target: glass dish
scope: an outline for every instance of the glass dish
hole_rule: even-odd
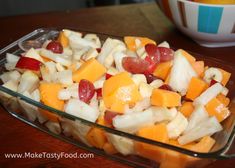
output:
[[[216,133],[213,137],[217,142],[209,153],[201,153],[195,152],[175,146],[147,139],[141,137],[116,130],[94,123],[88,121],[57,110],[29,98],[23,95],[8,89],[2,86],[0,86],[1,95],[0,96],[1,104],[5,110],[15,117],[26,123],[59,139],[75,145],[81,148],[109,158],[134,167],[144,167],[148,168],[153,167],[158,167],[159,163],[172,163],[181,167],[202,167],[217,159],[227,159],[235,157],[235,143],[234,141],[235,131],[234,127],[235,123],[235,84],[234,86],[235,78],[235,66],[229,64],[217,59],[205,57],[194,53],[191,53],[199,60],[204,60],[206,65],[218,67],[222,68],[232,73],[230,81],[227,85],[229,92],[229,97],[231,101],[229,108],[232,114],[222,123],[224,129],[220,132]],[[159,148],[160,153],[154,153],[157,155],[145,154],[144,157],[140,153],[134,152],[130,155],[126,156],[121,154],[107,154],[102,150],[85,144],[73,137],[67,136],[63,133],[60,133],[62,128],[58,128],[61,130],[50,130],[43,124],[38,121],[31,121],[26,117],[24,109],[19,105],[23,102],[32,108],[37,110],[42,109],[49,111],[60,116],[62,125],[63,125],[63,122],[72,122],[76,123],[81,127],[90,127],[99,129],[110,135],[118,135],[126,141],[131,142],[136,149],[139,144],[146,144],[153,148]],[[6,53],[19,54],[23,52],[17,45],[23,41],[37,39],[41,40],[46,37],[50,39],[58,37],[59,30],[53,29],[37,29],[4,48],[0,50],[0,75],[5,72],[4,64],[6,61]],[[117,37],[104,34],[96,33],[103,41],[108,37],[112,37],[121,39],[121,37]],[[168,156],[166,160],[164,160],[165,156],[166,152]],[[8,95],[7,99],[1,94]],[[92,32],[79,31],[85,33],[90,33]],[[47,35],[51,33],[51,37]]]

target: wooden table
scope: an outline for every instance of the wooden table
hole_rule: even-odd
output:
[[[235,64],[234,54],[235,52],[235,47],[226,48],[212,49],[201,47],[187,37],[180,33],[163,15],[154,3],[146,4],[119,6],[85,9],[78,11],[55,12],[40,14],[16,16],[12,17],[4,17],[0,18],[0,40],[0,49],[22,36],[38,28],[45,27],[68,28],[86,30],[96,32],[100,32],[112,35],[117,35],[121,36],[128,35],[146,36],[150,37],[158,42],[165,40],[169,42],[174,48],[183,48],[210,57],[215,57],[231,63]],[[0,136],[0,167],[73,167],[86,168],[90,167],[113,168],[127,168],[128,166],[112,161],[97,155],[92,159],[62,159],[58,160],[48,159],[4,159],[4,153],[44,152],[76,152],[80,153],[87,152],[76,147],[56,139],[38,130],[33,128],[9,115],[6,111],[0,108],[0,127],[1,131]],[[225,168],[234,167],[235,159],[223,161],[217,161],[208,167],[211,167]]]

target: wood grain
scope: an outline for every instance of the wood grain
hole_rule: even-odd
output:
[[[165,40],[169,42],[174,48],[182,48],[210,57],[215,57],[234,64],[235,62],[234,55],[235,51],[235,47],[214,49],[205,48],[198,45],[190,39],[179,32],[163,15],[154,3],[149,4],[131,5],[85,9],[78,11],[71,11],[57,12],[9,17],[4,17],[0,18],[0,34],[1,32],[0,49],[22,36],[38,28],[45,27],[67,28],[78,29],[96,32],[106,33],[112,35],[120,35],[118,36],[131,35],[146,36],[154,39],[158,42]],[[89,167],[106,168],[128,168],[128,166],[112,161],[97,155],[92,159],[63,159],[59,160],[51,159],[6,159],[3,153],[44,152],[76,152],[81,153],[88,152],[54,138],[16,119],[2,109],[0,107],[0,126],[1,130],[0,137],[0,167],[23,167],[48,168],[57,167],[61,168],[68,167],[91,168]],[[230,160],[216,161],[207,168],[227,168],[234,167],[235,159]]]

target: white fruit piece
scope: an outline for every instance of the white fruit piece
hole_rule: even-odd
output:
[[[124,111],[125,113],[125,114],[137,112],[141,112],[145,110],[151,106],[150,99],[151,98],[144,98],[140,101],[136,102],[134,107],[133,108],[129,108],[129,105],[126,106]]]
[[[21,75],[18,71],[9,71],[11,72],[6,72],[1,75],[0,78],[1,79],[3,83],[5,83],[10,80],[14,81],[18,83],[20,79]]]
[[[139,89],[140,93],[143,98],[150,98],[151,94],[152,96],[153,87],[150,85],[146,83],[142,82],[139,84]]]
[[[78,61],[81,60],[81,59],[83,56],[84,55],[89,51],[90,47],[85,47],[81,49],[74,49],[73,52],[73,59]]]
[[[98,52],[97,52],[96,48],[91,48],[80,58],[85,61],[86,61],[92,58],[96,58],[98,56]]]
[[[39,102],[40,102],[40,93],[38,89],[35,89],[31,94],[31,98],[36,101]],[[39,112],[37,108],[36,112],[37,118],[38,120],[41,124],[47,121],[48,119],[47,120],[46,116],[42,115],[40,111]]]
[[[183,114],[179,112],[178,112],[174,119],[167,124],[167,129],[169,138],[174,139],[175,139],[183,133],[186,128],[187,128],[188,124],[187,118],[185,118]]]
[[[64,66],[70,66],[72,64],[71,59],[66,56],[67,55],[53,53],[52,51],[42,48],[40,52],[40,55],[44,55],[43,56],[52,60],[57,63],[59,63]]]
[[[21,93],[26,92],[24,91],[28,91],[30,93],[35,89],[37,88],[39,81],[39,79],[37,75],[31,71],[26,71],[22,74],[18,88],[18,92]]]
[[[13,81],[14,80],[10,80],[8,81],[2,85],[2,86],[15,92],[17,92],[18,88],[18,86],[17,82]],[[7,99],[12,97],[12,96],[3,92],[0,92],[3,97],[7,98]]]
[[[206,90],[198,97],[194,100],[193,104],[195,105],[202,104],[200,105],[205,105],[211,100],[217,96],[218,94],[222,92],[223,88],[223,86],[219,83],[217,83],[213,85]]]
[[[70,94],[69,90],[65,89],[63,89],[59,91],[58,95],[58,99],[63,100],[69,100],[71,98],[71,94]]]
[[[63,55],[65,55],[69,56],[69,57],[73,55],[73,51],[68,47],[64,48],[63,49]]]
[[[145,47],[141,47],[143,46],[139,47],[138,47],[136,51],[137,55],[142,59],[145,59],[147,56],[148,55],[146,51],[145,52]]]
[[[138,86],[141,84],[139,83],[147,83],[147,81],[145,75],[141,74],[133,74],[135,75],[131,75],[133,76],[131,77],[135,84]]]
[[[184,130],[184,134],[186,134],[188,132],[203,121],[208,119],[209,117],[209,116],[206,110],[203,105],[198,105],[196,106],[195,106],[194,110],[190,116],[189,119],[189,123],[185,131]]]
[[[109,74],[113,76],[118,74],[119,72],[116,68],[112,67],[108,68],[108,69],[106,73]]]
[[[82,37],[82,33],[74,31],[68,29],[64,29],[62,30],[67,38],[71,36],[76,36],[81,38]]]
[[[186,134],[185,134],[177,139],[180,145],[184,145],[199,139],[205,136],[209,135],[209,136],[213,134],[222,130],[223,129],[222,127],[216,118],[217,117],[213,117],[215,116],[211,117],[198,124],[197,125],[197,126],[192,129]]]
[[[58,82],[64,85],[68,86],[72,84],[73,84],[72,75],[72,71],[70,70],[63,70],[65,71],[57,72],[56,74]]]
[[[221,92],[224,96],[227,96],[229,92],[229,89],[225,87],[224,86]]]
[[[122,41],[114,39],[108,38],[107,38],[103,45],[101,49],[101,51],[98,57],[97,56],[98,61],[102,64],[107,68],[108,68],[112,65],[114,61],[114,56],[113,58],[114,53],[119,52],[125,51],[126,50],[126,46],[125,45]]]
[[[42,66],[40,66],[40,70],[43,80],[47,82],[52,82],[55,74],[57,72],[56,68],[56,64],[54,62],[50,61],[51,62],[47,62]]]
[[[61,132],[61,128],[59,123],[57,122],[47,121],[49,122],[46,122],[45,126],[52,132],[55,134],[60,134]]]
[[[38,89],[35,89],[31,94],[31,98],[36,101],[39,102],[40,102],[40,93]]]
[[[24,114],[25,114],[30,121],[35,121],[37,117],[38,109],[37,107],[26,102],[24,100],[18,99],[19,103],[23,109]],[[22,93],[23,95],[31,99],[32,99],[32,98],[29,92],[27,91],[26,91]]]
[[[89,40],[95,43],[96,47],[97,48],[101,48],[101,42],[99,38],[96,34],[87,34],[84,36],[84,40],[85,39]]]
[[[211,67],[207,69],[204,74],[204,78],[203,79],[208,83],[210,83],[212,79],[218,81],[216,82],[221,82],[223,78],[222,72],[217,68]]]
[[[96,89],[103,88],[103,85],[105,81],[105,76],[104,76],[98,80],[94,82],[94,86]]]
[[[139,56],[135,53],[137,52],[132,51],[127,49],[125,52],[125,56],[133,57],[137,57]]]
[[[48,69],[45,65],[41,65],[43,66],[40,66],[40,71],[42,79],[47,82],[51,82],[52,80],[52,76],[49,74]]]
[[[169,109],[165,107],[159,107],[153,106],[149,108],[145,111],[151,111],[153,114],[153,122],[155,123],[165,121],[169,121],[173,120],[176,116],[177,115],[177,111],[176,108]]]
[[[85,47],[97,48],[95,47],[97,47],[95,43],[95,42],[79,37],[77,36],[71,35],[68,37],[70,46],[72,49],[81,49]]]
[[[78,98],[79,97],[78,90],[78,85],[80,84],[77,83],[75,83],[67,87],[68,92],[69,91],[72,98]]]
[[[97,111],[99,111],[99,103],[97,99],[97,95],[96,92],[90,101],[89,105],[91,105],[89,106]]]
[[[75,116],[89,121],[94,122],[96,121],[99,115],[99,111],[98,111],[82,101],[81,101],[78,99],[70,99],[65,106],[65,112]]]
[[[9,71],[14,70],[17,63],[18,62],[13,62],[11,63],[5,63],[4,65],[7,71],[8,70]]]
[[[55,62],[49,61],[50,62],[46,62],[44,65],[47,67],[49,74],[53,74],[57,72],[56,67],[56,66]]]
[[[162,80],[158,79],[155,80],[150,83],[150,86],[154,87],[152,88],[157,88],[161,87],[164,83]]]
[[[152,111],[145,111],[143,112],[139,112],[127,114],[122,115],[118,115],[113,118],[113,126],[118,130],[125,131],[123,132],[135,133],[139,128],[144,126],[153,124],[153,120],[152,118],[153,116]]]
[[[9,53],[6,54],[6,59],[7,63],[17,63],[20,57],[16,55]]]
[[[86,137],[87,134],[91,128],[91,127],[84,124],[77,120],[73,121],[65,118],[62,118],[61,124],[63,129],[63,133],[68,136],[72,136],[75,139],[81,141],[86,144],[86,145],[91,146],[87,140]]]
[[[113,55],[115,63],[115,66],[118,71],[121,72],[125,71],[125,70],[122,65],[122,60],[125,56],[126,58],[126,54],[122,52],[115,52]]]
[[[27,57],[35,59],[43,63],[45,61],[43,59],[34,48],[32,48],[26,52],[24,56]]]
[[[135,41],[135,47],[138,48],[141,46],[141,42],[140,39],[136,38]]]
[[[106,133],[106,135],[108,139],[108,140],[112,145],[113,143],[113,145],[117,151],[124,155],[127,155],[134,154],[134,144],[133,140],[120,136],[112,134],[110,134]]]
[[[197,76],[197,74],[191,65],[188,61],[183,55],[181,50],[177,50],[174,55],[174,59],[172,68],[170,73],[170,77],[169,84],[173,89],[175,91],[176,91],[180,92],[182,96],[186,94],[190,80],[192,79],[190,78]]]
[[[38,107],[37,107],[26,102],[22,100],[18,99],[18,101],[21,106],[24,110],[24,112],[27,117],[30,121],[35,121],[37,118],[40,123],[43,123],[47,121],[47,118],[41,114],[38,110]],[[34,90],[30,95],[27,91],[23,93],[23,95],[38,102],[40,102],[40,93],[38,89]]]
[[[56,70],[59,72],[66,70],[66,68],[62,65],[60,63],[56,63]]]
[[[164,41],[162,43],[158,44],[158,47],[161,47],[170,48],[170,46],[168,42]]]

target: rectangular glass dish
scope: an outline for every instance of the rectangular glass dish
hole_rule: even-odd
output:
[[[226,120],[222,122],[223,130],[213,135],[216,142],[211,151],[207,153],[200,153],[192,151],[168,144],[163,143],[144,138],[100,125],[77,117],[50,107],[43,104],[18,93],[3,87],[1,82],[0,91],[1,91],[0,100],[2,107],[13,116],[30,125],[59,139],[75,145],[81,148],[109,158],[134,167],[158,167],[159,163],[166,163],[166,165],[172,162],[172,164],[176,164],[180,167],[202,167],[217,159],[227,159],[235,157],[235,144],[234,140],[235,132],[234,126],[235,122],[235,66],[213,58],[206,57],[193,53],[192,53],[197,59],[205,61],[205,65],[217,67],[224,69],[232,74],[231,78],[227,86],[229,90],[229,97],[231,101],[229,107],[231,114]],[[93,147],[82,142],[75,137],[64,134],[62,130],[67,129],[60,126],[53,126],[54,129],[49,130],[46,125],[47,122],[41,123],[37,120],[33,121],[25,115],[31,111],[38,111],[41,109],[46,110],[53,114],[57,114],[61,119],[61,123],[66,122],[70,122],[74,124],[74,127],[87,128],[91,127],[104,131],[105,134],[112,135],[118,135],[120,141],[131,142],[136,148],[136,144],[143,144],[147,145],[151,148],[158,148],[159,153],[149,154],[142,154],[135,152],[131,155],[126,156],[121,154],[117,154],[107,153],[100,149]],[[18,55],[23,52],[20,48],[18,44],[24,41],[39,39],[37,40],[54,39],[59,35],[59,30],[53,29],[37,29],[4,48],[0,50],[0,75],[7,71],[4,66],[6,62],[6,53],[11,53]],[[96,33],[103,43],[106,38],[111,37],[119,39],[123,38],[97,33]],[[29,110],[25,111],[22,107],[22,103],[28,106]],[[94,32],[79,31],[85,34]],[[166,152],[168,157],[165,157]]]

